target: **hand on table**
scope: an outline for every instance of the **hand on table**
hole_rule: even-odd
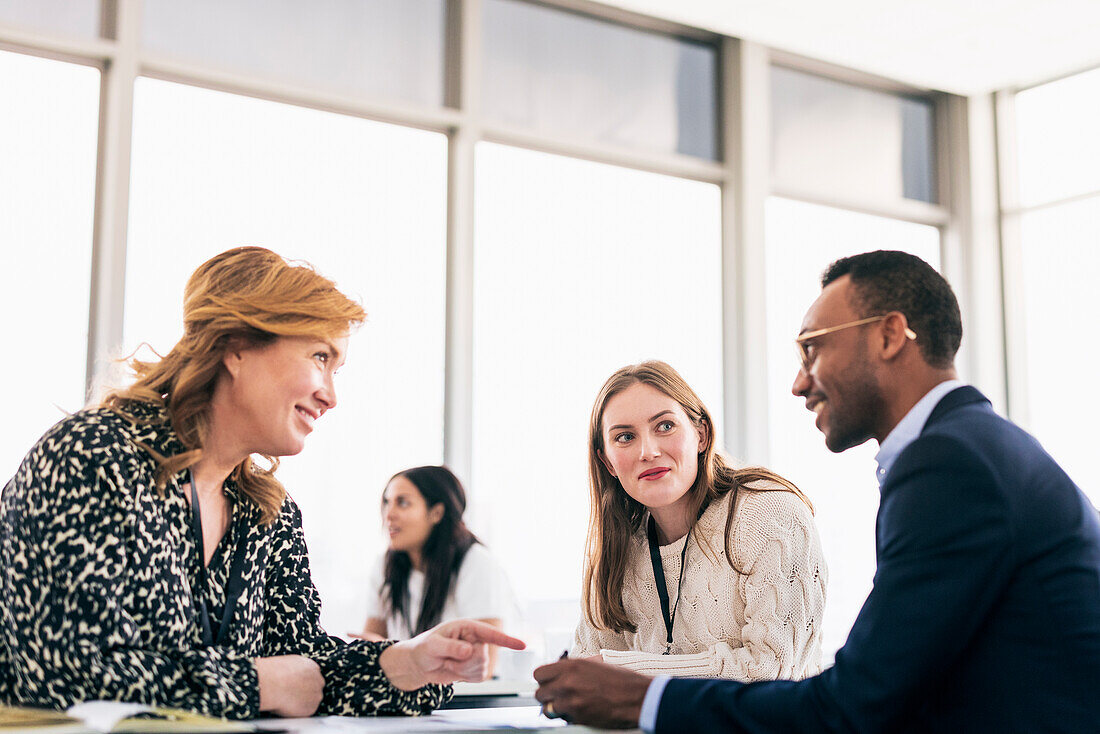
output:
[[[380,657],[380,664],[384,672],[394,686],[403,690],[413,690],[430,683],[444,684],[459,681],[482,681],[488,676],[489,657],[487,646],[491,644],[518,650],[524,649],[525,645],[521,640],[507,635],[491,625],[476,620],[464,619],[441,624],[409,640],[396,643],[385,650]]]
[[[545,712],[565,719],[570,722],[604,728],[633,728],[638,726],[641,709],[651,678],[620,667],[586,658],[582,659],[565,659],[537,668],[533,674],[539,685],[534,697],[542,704]]]
[[[282,717],[297,718],[312,716],[316,711],[322,699],[324,682],[319,666],[311,659],[298,655],[285,655],[255,659],[254,663],[258,680],[261,712],[270,712]]]

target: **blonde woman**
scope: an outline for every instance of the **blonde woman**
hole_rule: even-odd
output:
[[[485,677],[488,643],[517,647],[523,644],[482,623],[466,620],[441,625],[406,642],[342,642],[319,627],[319,599],[311,581],[299,510],[274,475],[278,457],[299,453],[315,423],[337,404],[333,375],[345,358],[349,332],[365,318],[362,308],[308,266],[292,264],[263,248],[241,248],[220,254],[198,268],[185,287],[184,335],[166,357],[154,362],[135,361],[136,382],[96,407],[65,417],[33,447],[0,498],[0,702],[62,708],[90,698],[140,702],[235,718],[251,718],[263,712],[286,716],[427,712],[447,700],[450,681]],[[267,458],[271,470],[253,463],[253,454]]]
[[[794,484],[763,468],[736,468],[715,448],[713,419],[698,397],[672,367],[656,360],[618,369],[602,387],[592,411],[589,435],[591,510],[583,593],[583,615],[577,628],[571,657],[601,656],[604,661],[651,675],[719,677],[741,680],[799,679],[821,671],[821,626],[826,586],[826,569],[809,502]]]

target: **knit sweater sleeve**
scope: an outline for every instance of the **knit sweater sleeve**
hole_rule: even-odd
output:
[[[747,681],[803,678],[820,672],[819,630],[824,607],[827,572],[810,509],[792,493],[783,491],[747,492],[735,515],[732,545],[735,565],[742,573],[738,575],[737,590],[744,603],[744,623],[739,646],[721,639],[695,654],[665,655],[633,651],[603,650],[603,660],[649,675],[716,677]]]
[[[627,651],[629,647],[624,634],[598,628],[588,621],[587,616],[582,613],[575,632],[573,645],[569,652],[569,658],[589,657],[601,654],[605,650]]]

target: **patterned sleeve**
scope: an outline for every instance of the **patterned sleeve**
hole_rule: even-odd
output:
[[[392,642],[345,641],[327,635],[319,625],[320,599],[311,579],[299,508],[288,497],[270,536],[265,587],[264,656],[299,654],[312,658],[320,667],[326,684],[318,714],[359,716],[380,713],[395,713],[413,715],[428,713],[450,699],[451,686],[429,685],[411,692],[402,691],[391,685],[380,667],[379,656]]]
[[[0,523],[0,550],[6,572],[1,580],[7,611],[2,633],[10,656],[12,697],[25,704],[63,709],[80,700],[107,699],[155,704],[233,718],[248,718],[258,714],[258,686],[253,664],[248,658],[224,649],[191,650],[184,641],[175,649],[151,649],[150,635],[134,612],[155,602],[136,593],[135,576],[151,584],[164,577],[144,553],[157,544],[143,535],[150,530],[136,512],[126,476],[130,447],[107,423],[84,420],[78,414],[58,425],[33,448],[3,493]],[[170,610],[163,612],[160,622],[186,640],[187,618]]]

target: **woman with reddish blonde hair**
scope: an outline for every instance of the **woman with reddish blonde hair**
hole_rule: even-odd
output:
[[[716,448],[714,424],[706,407],[678,373],[664,362],[651,361],[618,369],[602,387],[592,411],[589,434],[591,510],[583,593],[583,612],[570,656],[601,656],[604,661],[649,674],[733,678],[744,681],[807,677],[821,668],[821,623],[825,599],[826,571],[809,501],[794,484],[761,467],[737,468]]]
[[[318,624],[319,600],[311,580],[299,510],[274,475],[280,457],[299,453],[316,421],[337,404],[333,375],[345,358],[349,334],[366,317],[362,308],[311,268],[257,247],[226,251],[198,267],[185,289],[183,337],[165,357],[154,362],[132,361],[137,382],[108,396],[102,404],[60,420],[31,450],[0,497],[0,702],[62,708],[91,698],[137,702],[241,719],[267,712],[285,716],[427,712],[447,700],[450,681],[484,678],[488,643],[521,648],[522,643],[483,623],[465,619],[436,627],[407,642],[345,642],[326,635]],[[254,463],[253,456],[263,456],[270,469]]]

